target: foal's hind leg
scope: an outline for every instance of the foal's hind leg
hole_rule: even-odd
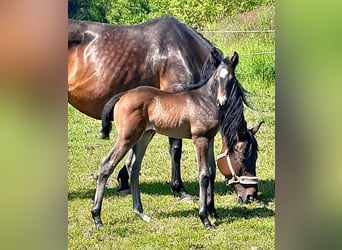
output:
[[[130,148],[131,147],[127,143],[118,141],[117,143],[107,157],[104,158],[101,164],[100,171],[98,178],[97,186],[93,206],[91,212],[93,217],[96,228],[103,226],[101,218],[101,211],[104,192],[105,186],[107,181],[109,177],[113,172],[116,166],[121,160],[125,155]]]
[[[139,175],[142,161],[144,155],[146,151],[146,149],[149,143],[153,137],[155,133],[154,131],[149,131],[145,132],[141,139],[133,148],[133,153],[131,173],[130,180],[131,178],[131,189],[133,201],[133,211],[139,215],[144,221],[148,222],[150,221],[150,217],[146,215],[143,211],[143,208],[140,195],[139,179]]]

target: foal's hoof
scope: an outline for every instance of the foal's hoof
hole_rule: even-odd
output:
[[[100,223],[95,223],[95,228],[98,229],[102,228],[104,226],[102,222]]]
[[[211,224],[212,223],[208,223],[204,225],[205,229],[208,230],[212,230],[216,228],[216,226]]]
[[[151,218],[143,212],[140,212],[136,210],[134,210],[134,214],[135,212],[138,216],[139,215],[140,218],[144,221],[148,223],[151,222]]]

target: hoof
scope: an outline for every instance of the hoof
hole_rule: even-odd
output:
[[[98,229],[102,228],[104,226],[103,223],[95,223],[95,228]]]
[[[106,135],[102,133],[100,133],[100,139],[109,140],[109,135]]]
[[[129,189],[125,189],[119,188],[117,191],[118,194],[122,196],[126,196],[130,194],[131,194],[131,190]]]
[[[208,230],[212,230],[216,228],[216,226],[211,224],[212,223],[208,223],[204,225],[205,229]]]
[[[185,203],[192,204],[196,201],[196,198],[193,196],[185,192],[178,193],[174,192],[174,196],[179,198],[180,201]]]
[[[143,221],[144,221],[148,223],[151,221],[151,218],[145,214],[143,213],[144,214],[140,215]]]
[[[134,213],[137,213],[135,214],[139,215],[140,218],[144,221],[148,223],[152,220],[151,219],[149,216],[142,212],[142,213],[139,212],[135,210]]]

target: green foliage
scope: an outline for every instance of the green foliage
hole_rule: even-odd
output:
[[[176,1],[170,1],[170,11],[172,15],[180,19],[186,23],[191,25],[193,27],[199,29],[203,28],[205,23],[210,23],[216,21],[222,9],[221,6],[220,1],[198,1],[194,0],[190,1],[184,0],[180,0]]]
[[[149,1],[147,0],[118,0],[114,1],[110,1],[109,7],[106,13],[106,18],[109,23],[124,24],[134,24],[143,22],[148,20],[148,13],[150,12]]]
[[[68,0],[68,17],[72,19],[83,20],[102,22],[108,22],[106,18],[106,13],[109,8],[109,4],[111,0]]]
[[[76,19],[94,21],[105,22],[119,24],[131,24],[140,23],[160,16],[171,15],[176,17],[197,29],[202,29],[207,25],[211,23],[215,23],[223,18],[233,14],[245,12],[253,9],[259,6],[264,5],[264,6],[274,4],[276,0],[248,0],[244,1],[236,0],[155,0],[68,0],[68,14],[69,18]]]

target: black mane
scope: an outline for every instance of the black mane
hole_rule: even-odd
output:
[[[238,81],[234,76],[226,86],[227,100],[224,106],[220,107],[220,115],[219,119],[220,125],[221,135],[225,137],[228,149],[232,153],[234,144],[237,142],[237,136],[240,138],[244,137],[248,131],[247,127],[247,123],[244,116],[244,108],[243,104],[249,107],[252,106],[249,104],[246,96],[248,93],[241,85]]]
[[[190,84],[188,85],[183,89],[180,91],[188,91],[200,88],[201,87],[207,83],[214,73],[218,66],[219,65],[214,65],[210,59],[211,55],[209,54],[202,67],[200,76],[200,80],[196,83]],[[214,47],[213,46],[210,53],[215,57],[217,61],[221,62],[225,59],[223,59],[223,54],[218,48]]]

